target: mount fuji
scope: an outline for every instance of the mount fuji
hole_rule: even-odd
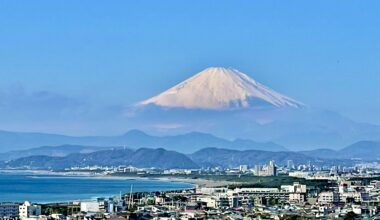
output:
[[[228,109],[236,109],[258,107],[263,106],[284,107],[301,108],[305,105],[297,101],[270,89],[251,78],[247,75],[235,69],[218,67],[210,67],[164,92],[138,104],[143,105],[147,105],[152,104],[163,107],[174,108],[201,109],[223,110]]]
[[[291,150],[307,150],[319,148],[341,148],[358,141],[367,140],[375,141],[380,140],[380,126],[376,125],[356,122],[335,112],[315,108],[305,105],[301,102],[275,91],[251,78],[247,75],[235,69],[230,68],[210,67],[196,74],[192,77],[153,97],[138,103],[126,111],[130,128],[143,130],[153,134],[166,135],[176,135],[194,131],[208,133],[229,139],[249,139],[261,142],[274,142],[286,147]]]

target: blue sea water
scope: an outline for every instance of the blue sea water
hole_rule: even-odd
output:
[[[60,202],[78,200],[86,200],[98,197],[110,197],[119,195],[120,193],[129,193],[132,184],[133,186],[133,192],[146,192],[170,190],[192,188],[193,184],[167,181],[140,179],[132,179],[128,180],[124,179],[111,179],[87,177],[73,177],[63,176],[45,175],[26,173],[0,173],[0,202],[20,202],[27,201],[43,203],[54,202]]]

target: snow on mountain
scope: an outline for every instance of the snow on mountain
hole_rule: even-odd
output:
[[[268,105],[276,107],[283,107],[302,108],[303,104],[286,96],[274,91],[254,80],[245,74],[235,69],[230,68],[210,67],[164,92],[154,97],[139,103],[141,105],[147,105],[152,104],[163,107],[174,108],[201,109],[210,109],[214,110],[247,108],[256,107],[260,107],[264,105]]]

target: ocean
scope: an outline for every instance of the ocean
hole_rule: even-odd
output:
[[[77,200],[87,200],[99,197],[110,197],[117,196],[121,193],[129,193],[132,185],[133,185],[133,192],[146,192],[170,190],[192,188],[193,184],[178,182],[142,179],[117,179],[107,178],[85,177],[49,175],[26,173],[4,173],[0,172],[0,202],[20,202],[27,201],[40,203],[59,202],[63,202]]]

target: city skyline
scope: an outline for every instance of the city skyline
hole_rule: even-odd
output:
[[[186,1],[167,0],[155,1],[118,0],[112,1],[77,0],[54,1],[45,0],[25,1],[0,1],[0,219],[40,220],[143,219],[380,219],[380,105],[379,98],[380,66],[380,31],[379,0],[353,1],[333,0],[311,1],[200,0]]]

